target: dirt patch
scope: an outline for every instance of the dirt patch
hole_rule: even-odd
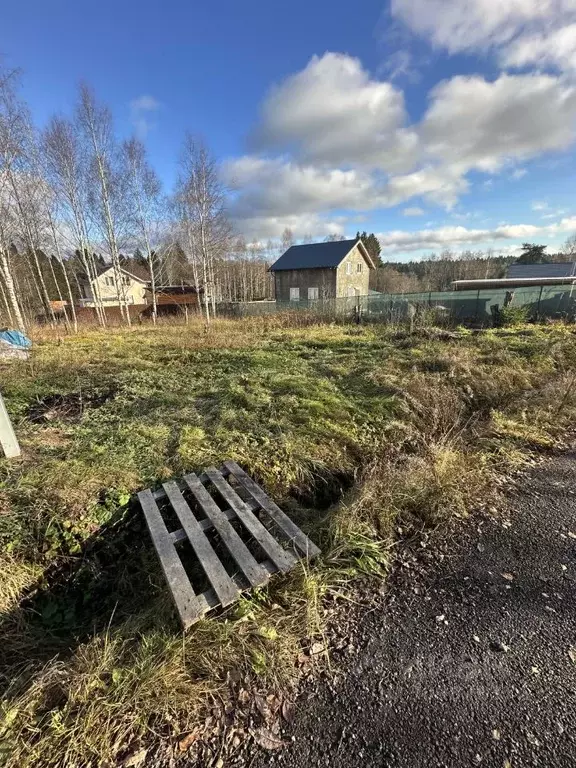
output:
[[[99,407],[115,396],[115,390],[89,390],[87,391],[75,392],[64,394],[52,394],[38,400],[30,406],[27,412],[27,418],[33,423],[48,423],[57,420],[71,422],[79,422],[85,410]]]

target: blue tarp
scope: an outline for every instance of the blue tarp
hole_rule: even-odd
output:
[[[0,330],[0,342],[4,342],[18,349],[27,349],[31,347],[32,343],[30,339],[20,332],[16,330]]]

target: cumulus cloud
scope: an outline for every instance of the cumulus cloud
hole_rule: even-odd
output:
[[[270,92],[263,104],[260,122],[252,137],[252,146],[258,150],[291,150],[302,162],[331,165],[360,165],[398,172],[409,170],[416,162],[418,149],[417,134],[405,127],[407,119],[403,94],[389,82],[373,79],[358,59],[344,54],[328,52],[321,57],[314,56],[303,70],[289,77]]]
[[[471,229],[461,226],[450,226],[433,229],[429,229],[412,232],[400,230],[378,234],[383,249],[387,250],[405,252],[446,247],[479,244],[489,244],[494,242],[510,240],[528,240],[537,236],[554,236],[572,232],[576,230],[576,217],[565,218],[554,224],[540,226],[529,224],[504,224],[493,229]]]
[[[338,209],[362,210],[383,203],[383,198],[371,173],[361,170],[326,169],[308,165],[302,165],[283,158],[266,158],[248,155],[228,162],[223,168],[225,181],[232,187],[239,189],[239,194],[233,204],[234,215],[245,217],[256,211],[260,213],[279,215],[298,214]]]
[[[478,76],[457,76],[438,85],[431,91],[431,104],[419,131],[428,154],[464,172],[473,169],[489,172],[496,172],[509,162],[527,159],[543,152],[567,148],[576,138],[576,88],[559,78],[548,75],[504,75],[492,82]],[[550,121],[550,115],[555,115],[555,119]]]
[[[225,167],[226,182],[237,189],[231,213],[238,222],[262,222],[268,236],[279,235],[287,225],[303,232],[316,232],[309,222],[316,223],[320,235],[326,222],[333,223],[333,216],[400,205],[416,198],[451,209],[470,188],[469,173],[476,170],[491,175],[507,169],[510,177],[519,180],[527,171],[518,165],[545,152],[566,150],[576,139],[576,86],[563,76],[548,74],[502,74],[491,81],[480,76],[456,76],[442,82],[430,91],[427,109],[419,123],[408,124],[402,93],[395,86],[370,76],[358,59],[343,54],[329,53],[313,58],[305,67],[276,86],[265,99],[259,121],[251,135],[252,153],[230,160]],[[298,224],[286,224],[286,217],[297,217]],[[490,177],[483,182],[487,190],[493,182]]]
[[[416,217],[424,215],[425,211],[421,208],[417,207],[408,207],[402,210],[402,214],[407,217]]]
[[[152,116],[157,112],[160,107],[160,103],[155,98],[150,95],[144,94],[132,100],[129,105],[131,118],[132,123],[138,135],[143,138],[147,135],[153,126]]]
[[[576,22],[552,31],[541,31],[521,36],[508,46],[501,56],[503,65],[512,68],[520,68],[528,66],[536,66],[542,68],[553,68],[570,70],[576,72]]]
[[[391,0],[391,12],[393,17],[402,22],[413,32],[427,39],[435,46],[446,50],[451,53],[495,51],[504,66],[521,67],[535,64],[552,66],[562,69],[574,68],[576,49],[573,26],[576,21],[576,0],[471,0]]]

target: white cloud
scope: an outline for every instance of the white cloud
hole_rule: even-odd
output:
[[[332,234],[345,234],[347,220],[343,217],[325,217],[315,214],[303,214],[299,215],[269,216],[257,216],[242,219],[242,233],[248,237],[255,237],[261,240],[280,237],[287,227],[291,229],[296,239],[302,238],[310,234],[315,238],[320,238]]]
[[[494,175],[506,169],[512,178],[521,179],[527,171],[517,165],[543,153],[567,149],[576,140],[576,87],[563,77],[546,74],[502,74],[491,82],[479,76],[456,76],[438,84],[429,94],[429,106],[419,124],[407,125],[402,93],[389,83],[372,78],[358,60],[344,54],[328,53],[321,57],[313,57],[303,69],[276,86],[264,101],[261,118],[252,135],[252,147],[259,152],[230,160],[225,167],[226,181],[238,188],[231,212],[237,223],[262,221],[267,230],[284,228],[286,217],[310,217],[321,229],[328,217],[395,206],[418,198],[451,210],[470,187],[468,175],[472,170]],[[482,182],[487,190],[492,186],[492,177]]]
[[[478,76],[457,76],[438,85],[431,91],[431,105],[425,116],[419,132],[427,153],[464,173],[472,169],[488,172],[497,172],[508,163],[529,158],[546,151],[566,149],[576,138],[576,88],[559,78],[548,75],[505,75],[492,82]]]
[[[455,171],[448,167],[442,167],[426,166],[419,170],[407,175],[393,177],[388,180],[385,199],[387,205],[396,205],[417,196],[421,196],[432,202],[440,204],[450,208],[455,205],[460,195],[468,191],[468,183],[459,170]]]
[[[534,211],[542,211],[547,210],[549,206],[547,202],[545,201],[534,201],[531,205],[531,209]]]
[[[450,54],[479,52],[484,53],[493,52],[502,66],[510,68],[523,68],[529,66],[556,69],[562,71],[576,71],[576,0],[391,0],[391,14],[413,32],[431,42],[433,46],[447,50]]]
[[[151,118],[160,108],[160,104],[155,98],[148,94],[144,94],[132,100],[129,105],[130,109],[131,120],[138,135],[143,139],[153,127],[153,122]]]
[[[531,34],[520,35],[503,53],[501,59],[504,66],[512,68],[520,68],[528,66],[536,66],[542,68],[555,68],[576,71],[576,22],[551,31],[545,29]]]
[[[479,244],[488,245],[495,242],[510,240],[526,240],[539,236],[552,237],[576,231],[576,217],[562,219],[554,224],[540,226],[529,224],[504,224],[492,229],[471,229],[461,226],[450,226],[413,232],[401,230],[379,234],[378,236],[383,248],[388,251],[405,252],[446,247]]]
[[[265,158],[248,155],[228,162],[224,167],[224,178],[229,185],[239,190],[239,196],[234,202],[233,213],[238,216],[248,216],[256,212],[277,215],[302,214],[327,210],[342,209],[362,210],[382,203],[383,199],[372,176],[367,171],[357,170],[325,169],[309,165],[300,165],[292,161],[281,158]]]
[[[425,211],[421,208],[417,207],[410,207],[403,209],[402,214],[408,217],[416,217],[424,215]]]
[[[372,79],[359,60],[344,54],[327,52],[321,57],[314,56],[303,70],[289,77],[269,93],[262,107],[260,124],[253,133],[252,144],[258,150],[292,150],[297,158],[305,163],[347,166],[358,165],[398,172],[407,171],[415,164],[418,152],[417,134],[405,128],[407,117],[402,93],[389,82]]]
[[[576,20],[576,0],[452,0],[391,0],[391,12],[393,17],[401,21],[413,32],[429,40],[434,46],[446,49],[451,54],[466,52],[495,50],[508,66],[523,66],[527,64],[552,64],[561,68],[573,66],[574,62],[574,37],[570,27]]]

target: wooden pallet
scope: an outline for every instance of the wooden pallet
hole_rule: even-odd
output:
[[[227,461],[220,470],[210,467],[198,476],[192,473],[177,481],[164,482],[161,490],[153,492],[149,489],[137,493],[149,530],[184,628],[188,628],[212,608],[232,604],[244,590],[265,584],[273,573],[290,571],[301,558],[313,558],[321,551],[234,461]],[[197,593],[187,573],[178,550],[179,542],[189,542],[210,586],[207,590]],[[157,502],[164,503],[168,502],[164,517],[176,516],[181,527],[170,532]],[[218,535],[228,562],[228,570],[207,535],[214,532]],[[219,505],[209,491],[209,486],[214,489],[224,508]],[[192,508],[184,497],[183,491],[190,497]]]

